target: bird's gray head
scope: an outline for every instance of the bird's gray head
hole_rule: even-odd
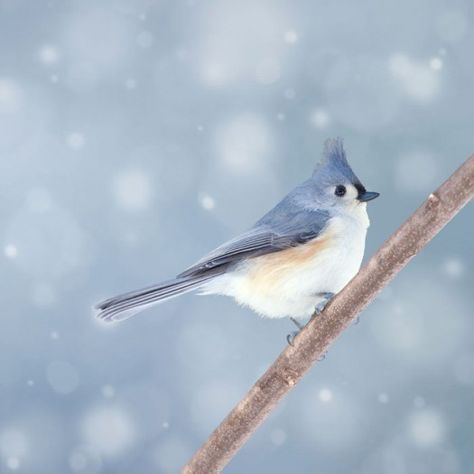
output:
[[[350,207],[365,203],[379,196],[379,193],[367,191],[348,163],[341,138],[327,140],[324,147],[323,156],[321,161],[316,167],[310,180],[313,189],[317,194],[317,201],[331,207],[345,208]]]

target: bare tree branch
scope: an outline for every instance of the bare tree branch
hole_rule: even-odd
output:
[[[337,295],[317,318],[313,318],[296,338],[293,346],[288,346],[266,372],[210,436],[206,442],[182,470],[183,474],[198,473],[207,474],[220,472],[287,393],[298,383],[303,376],[354,319],[394,277],[474,196],[474,154],[415,211],[413,215],[391,236],[345,288]]]

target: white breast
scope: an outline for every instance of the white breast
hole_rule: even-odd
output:
[[[234,297],[240,304],[248,306],[263,316],[274,318],[288,317],[305,318],[310,316],[321,298],[318,294],[328,292],[337,293],[346,285],[359,270],[364,253],[366,233],[369,223],[365,204],[359,204],[354,212],[331,218],[324,234],[311,242],[291,249],[254,258],[247,261],[234,271],[223,275],[211,281],[202,289],[202,293],[216,293]]]

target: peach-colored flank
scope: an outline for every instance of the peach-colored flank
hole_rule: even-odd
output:
[[[324,237],[316,238],[309,242],[284,250],[254,258],[249,269],[248,280],[254,291],[259,290],[265,292],[273,288],[286,279],[289,273],[296,271],[307,264],[310,265],[319,253],[329,247],[333,236],[325,234]]]

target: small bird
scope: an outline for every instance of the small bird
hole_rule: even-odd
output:
[[[301,320],[320,312],[329,300],[346,285],[359,270],[364,254],[366,235],[369,224],[366,203],[378,197],[380,193],[367,191],[348,163],[341,138],[326,140],[321,161],[316,167],[311,177],[295,188],[249,230],[215,249],[173,279],[149,287],[110,298],[97,305],[98,317],[106,321],[116,321],[125,319],[152,305],[188,292],[197,291],[201,294],[219,294],[233,297],[239,303],[249,307],[259,314],[269,318],[289,317],[301,329]]]

